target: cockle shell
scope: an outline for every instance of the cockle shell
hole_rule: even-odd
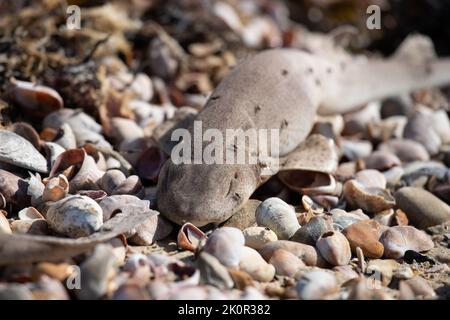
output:
[[[224,266],[229,267],[236,266],[239,264],[245,243],[245,239],[242,233],[242,231],[236,228],[228,227],[223,227],[216,230],[210,235],[205,244],[203,248],[204,251],[216,257]]]
[[[346,265],[350,262],[351,256],[351,250],[350,245],[348,241],[344,235],[338,231],[330,231],[322,234],[315,244],[319,252],[331,265],[336,266],[341,266]]]
[[[256,250],[245,246],[242,251],[239,264],[239,268],[244,271],[248,273],[254,280],[262,282],[267,282],[272,280],[275,274],[275,269],[273,265],[267,263]]]
[[[426,233],[411,226],[394,226],[385,231],[381,236],[380,240],[383,244],[385,248],[384,254],[386,258],[391,258],[395,259],[403,257],[407,250],[413,250],[418,252],[427,251],[433,248],[434,244],[430,236],[426,234]]]
[[[337,281],[335,277],[332,273],[324,271],[311,271],[304,274],[299,280],[296,285],[297,294],[300,299],[305,300],[316,300],[325,299],[330,296],[338,292],[338,286]]]
[[[4,162],[23,168],[44,173],[48,173],[47,161],[30,142],[12,131],[0,130],[0,162]]]
[[[84,196],[74,195],[55,202],[50,205],[47,211],[46,218],[51,228],[64,235],[75,238],[87,236],[100,229],[103,223],[103,215],[102,208],[91,198]]]
[[[289,205],[279,198],[273,197],[262,202],[256,209],[256,221],[258,225],[266,227],[272,230],[276,234],[279,239],[286,240],[290,238],[300,227],[300,226],[297,220],[294,208]]]

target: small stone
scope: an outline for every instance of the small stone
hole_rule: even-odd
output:
[[[333,219],[329,216],[315,216],[299,229],[295,233],[292,237],[291,241],[302,243],[314,246],[322,234],[333,231]]]
[[[248,227],[243,232],[245,240],[245,245],[254,249],[258,250],[262,248],[266,244],[270,242],[278,240],[277,236],[274,232],[267,228],[261,227]]]
[[[363,221],[357,222],[344,229],[343,232],[350,244],[352,250],[355,254],[357,246],[361,248],[365,256],[371,258],[382,258],[384,250],[383,244],[379,240],[381,233],[381,227],[379,223],[373,220],[367,220]]]
[[[421,188],[409,187],[403,187],[395,193],[395,197],[398,207],[405,212],[409,220],[417,227],[423,229],[449,221],[450,221],[450,206],[429,192]]]
[[[278,249],[273,253],[271,259],[270,257],[269,263],[275,267],[276,273],[278,275],[292,277],[301,269],[305,268],[305,264],[298,257],[291,253],[287,251],[282,249]]]

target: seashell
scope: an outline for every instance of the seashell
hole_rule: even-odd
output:
[[[76,192],[77,196],[78,195],[86,196],[94,200],[98,203],[102,201],[103,199],[107,197],[107,193],[102,190],[81,190]]]
[[[163,239],[167,237],[171,233],[173,228],[171,224],[166,220],[158,214],[156,214],[146,219],[140,224],[136,228],[136,233],[128,239],[130,242],[139,245],[149,246],[155,242]]]
[[[234,282],[228,272],[226,268],[221,264],[219,260],[212,255],[205,252],[201,252],[198,257],[197,262],[198,269],[200,269],[201,283],[213,285],[221,290],[231,289],[234,285]]]
[[[255,226],[257,225],[256,220],[256,211],[257,207],[261,204],[260,200],[253,199],[249,199],[246,203],[224,223],[223,226],[232,227],[239,228],[237,229],[243,230],[249,227]]]
[[[270,261],[273,254],[276,250],[281,249],[285,250],[293,254],[303,261],[306,265],[311,266],[321,266],[325,264],[325,261],[321,257],[313,246],[308,245],[292,241],[282,240],[276,240],[278,241],[273,241],[267,244],[262,248],[259,251],[262,256],[266,261]]]
[[[229,267],[236,266],[239,264],[245,243],[245,239],[242,233],[242,231],[236,228],[228,227],[223,227],[216,230],[210,235],[205,244],[203,248],[204,251],[216,257],[224,266]]]
[[[0,233],[12,234],[12,231],[8,221],[5,215],[0,211]]]
[[[389,300],[393,298],[383,290],[381,285],[378,280],[371,278],[366,278],[362,276],[357,279],[352,280],[350,284],[350,292],[347,300]]]
[[[28,187],[28,183],[24,180],[13,174],[7,171],[0,169],[0,192],[2,195],[2,202],[6,201],[7,204],[11,204],[17,206],[21,208],[25,207],[29,205],[31,199],[29,195],[27,195]]]
[[[316,216],[312,218],[304,225],[292,236],[290,240],[293,241],[310,245],[314,246],[321,235],[327,232],[333,231],[333,222],[331,217],[327,216]]]
[[[199,247],[201,242],[207,239],[207,236],[199,229],[194,225],[190,223],[185,223],[180,229],[177,236],[177,243],[179,248],[190,251],[195,252],[198,247]]]
[[[4,130],[0,130],[0,141],[3,141],[0,145],[0,162],[3,162],[34,171],[45,173],[48,173],[47,161],[30,142],[13,132]]]
[[[423,145],[413,140],[407,139],[393,139],[379,145],[378,148],[379,151],[387,152],[396,155],[402,162],[425,161],[429,161],[430,157],[427,151],[423,146]]]
[[[112,169],[105,172],[105,173],[102,177],[98,182],[99,187],[103,190],[108,194],[110,195],[118,186],[126,180],[126,178],[125,174],[121,171],[116,169]]]
[[[430,129],[434,127],[433,123],[430,116],[422,112],[416,112],[409,117],[407,123],[405,127],[403,136],[404,138],[414,140],[422,144],[431,156],[437,154],[441,145],[442,141],[438,134],[434,130]]]
[[[251,248],[244,246],[242,252],[240,259],[239,266],[241,270],[249,274],[254,280],[262,282],[268,282],[272,280],[275,274],[275,269],[272,265],[267,263],[261,256],[257,251]]]
[[[152,274],[150,266],[150,263],[145,255],[139,253],[135,253],[130,255],[127,260],[123,267],[123,271],[130,273],[130,275],[133,280],[137,280],[136,284],[137,283],[141,285],[148,283],[149,280]]]
[[[333,266],[341,266],[349,264],[351,257],[351,250],[349,242],[343,234],[337,231],[330,231],[321,235],[317,241],[316,246],[319,252],[323,258]]]
[[[34,83],[16,80],[14,80],[7,86],[6,93],[13,102],[23,109],[23,111],[34,116],[43,117],[56,110],[63,108],[63,101],[61,96],[54,89],[44,86],[34,84]]]
[[[311,212],[315,214],[322,214],[324,210],[324,208],[319,205],[320,204],[315,203],[313,199],[310,197],[306,195],[303,195],[301,201],[302,199],[302,204],[304,209],[308,212]]]
[[[363,221],[357,222],[343,230],[343,233],[349,242],[352,250],[355,254],[357,246],[361,248],[365,256],[371,258],[381,258],[383,254],[384,250],[383,244],[379,240],[381,233],[381,227],[379,223],[373,220],[367,220]]]
[[[404,212],[400,210],[398,210],[394,211],[393,209],[389,209],[378,213],[374,216],[373,220],[374,220],[385,226],[406,225],[408,224],[408,220]]]
[[[341,148],[343,156],[347,159],[351,161],[362,159],[367,157],[372,153],[373,147],[370,141],[362,140],[358,140],[342,139],[341,144]]]
[[[302,275],[296,284],[296,290],[299,298],[303,300],[319,300],[326,299],[331,296],[337,293],[339,289],[336,278],[332,273],[324,271],[311,271]]]
[[[410,300],[415,299],[418,297],[429,298],[433,298],[436,296],[436,292],[434,290],[426,280],[421,277],[417,276],[415,278],[400,281],[399,286],[400,295],[399,298],[403,300]]]
[[[295,210],[281,199],[274,197],[262,202],[256,209],[256,221],[258,225],[266,227],[272,230],[276,234],[279,239],[286,240],[293,236],[293,235],[300,227],[296,217]]]
[[[106,221],[113,217],[117,212],[129,213],[147,211],[151,211],[155,213],[157,211],[150,210],[150,205],[149,201],[140,199],[134,196],[130,195],[115,195],[113,196],[109,196],[102,200],[99,204],[102,209],[103,213],[103,221]]]
[[[384,256],[387,258],[397,259],[403,257],[407,250],[413,250],[418,252],[427,251],[433,248],[434,244],[430,236],[426,234],[426,233],[411,226],[394,226],[385,231],[382,235],[380,240],[383,244],[385,248]]]
[[[343,210],[339,209],[333,209],[330,213],[332,214],[333,226],[336,230],[342,231],[343,230],[349,226],[357,222],[370,219],[369,218],[369,217],[364,214],[361,209],[356,210],[351,212],[347,212]]]
[[[277,235],[271,230],[267,228],[261,227],[250,227],[243,230],[243,234],[245,239],[245,245],[251,248],[258,250],[262,248],[266,244],[270,242],[278,240]]]
[[[408,219],[416,226],[423,229],[449,221],[450,221],[450,206],[429,192],[421,188],[405,187],[398,190],[395,194],[396,201],[399,208],[407,215]]]
[[[50,167],[53,167],[57,159],[65,150],[64,148],[57,144],[52,142],[44,142],[43,145],[45,151],[50,161]]]
[[[24,284],[17,284],[13,283],[11,284],[0,284],[0,300],[34,300],[34,298],[32,294],[30,289]]]
[[[401,163],[400,159],[395,155],[391,153],[385,151],[381,151],[379,150],[370,154],[368,157],[364,158],[365,167],[368,169],[373,169],[381,171],[384,171],[393,167],[400,165]]]
[[[99,299],[107,294],[109,283],[116,272],[115,268],[117,262],[111,246],[104,244],[98,244],[95,248],[91,256],[83,262],[80,266],[81,282],[80,289],[75,291],[77,298],[81,300],[88,300]]]
[[[337,184],[335,179],[332,175],[325,173],[311,171],[293,170],[287,171],[281,171],[279,177],[289,188],[302,194],[310,195],[310,196],[327,194],[328,195],[338,195],[340,191],[339,185]]]
[[[65,123],[63,124],[62,124],[52,142],[57,144],[63,148],[67,150],[71,149],[75,149],[77,147],[76,140],[75,136],[72,129],[69,124]]]
[[[385,176],[377,170],[369,169],[367,170],[358,171],[355,175],[355,180],[362,184],[364,187],[369,188],[378,188],[385,189],[386,187],[387,182]]]
[[[42,201],[57,201],[62,199],[67,196],[69,189],[69,183],[67,179],[62,173],[57,176],[49,179],[46,184],[42,196]]]
[[[11,225],[11,229],[13,233],[27,234],[38,235],[47,235],[49,234],[49,230],[47,221],[43,219],[35,219],[33,220],[18,220],[12,221]]]
[[[47,211],[46,217],[49,224],[52,229],[62,234],[72,238],[87,236],[100,229],[103,223],[103,215],[102,208],[95,201],[88,197],[84,196],[74,195],[55,202],[50,205]]]
[[[368,262],[366,273],[370,275],[376,275],[377,279],[380,279],[383,285],[388,286],[391,281],[395,271],[400,268],[400,264],[394,260],[390,259],[376,259]]]
[[[44,219],[44,217],[36,208],[32,207],[28,207],[23,209],[18,212],[18,216],[20,220],[29,220]]]
[[[283,249],[276,249],[273,253],[270,259],[269,258],[269,263],[274,266],[277,275],[289,277],[294,277],[296,273],[300,270],[305,268],[306,266],[302,260],[295,255],[290,252]]]
[[[366,212],[373,213],[378,212],[392,208],[395,204],[395,199],[391,196],[389,192],[383,189],[379,188],[372,188],[374,187],[366,188],[360,183],[356,180],[352,179],[345,182],[344,187],[344,194],[345,198],[351,207],[356,208],[360,208]]]
[[[139,177],[135,175],[131,175],[124,181],[118,186],[116,187],[112,193],[112,195],[125,195],[123,194],[133,195],[139,198],[143,198],[145,195],[145,191]]]
[[[27,193],[31,198],[31,202],[32,206],[38,206],[42,204],[43,199],[42,199],[45,186],[39,174],[37,172],[35,175],[29,172],[30,176],[28,183]]]

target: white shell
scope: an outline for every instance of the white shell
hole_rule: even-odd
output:
[[[280,240],[287,240],[301,227],[297,219],[294,208],[292,207],[282,200],[276,197],[265,199],[256,209],[256,221],[258,225],[266,227],[274,231]]]
[[[75,238],[87,236],[100,229],[103,223],[103,217],[102,208],[92,199],[86,196],[75,195],[73,196],[69,196],[50,205],[46,215],[47,220],[52,229],[64,235]]]
[[[216,230],[210,235],[203,248],[204,251],[214,256],[224,265],[228,267],[235,266],[239,264],[245,243],[245,239],[243,235],[241,230],[231,227],[223,227]]]
[[[305,300],[311,300],[324,299],[329,295],[337,292],[338,290],[337,280],[336,280],[335,276],[328,272],[324,271],[311,271],[304,274],[296,284],[296,288],[299,298]]]

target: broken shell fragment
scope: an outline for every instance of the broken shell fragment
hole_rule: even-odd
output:
[[[8,220],[2,212],[0,210],[0,233],[2,233],[11,234],[12,232],[11,228],[9,224]]]
[[[42,117],[56,110],[63,108],[63,101],[61,96],[55,90],[48,87],[39,85],[29,82],[14,80],[11,84],[7,86],[7,90],[6,92],[10,99],[19,106],[26,112],[37,116]]]
[[[225,266],[222,265],[217,258],[205,252],[201,252],[198,257],[197,264],[198,268],[200,271],[201,282],[203,283],[212,285],[222,290],[230,289],[234,286],[234,282],[228,272]]]
[[[341,266],[346,265],[350,262],[351,256],[351,250],[349,242],[343,234],[337,231],[330,231],[322,234],[315,244],[319,252],[325,260],[334,266]]]
[[[292,277],[300,270],[306,267],[303,261],[295,255],[290,252],[283,249],[276,249],[273,253],[270,259],[269,258],[269,263],[275,267],[276,273],[278,275]]]
[[[57,176],[49,179],[46,184],[42,195],[42,200],[45,201],[57,201],[62,199],[66,196],[67,196],[69,189],[69,183],[67,179],[62,173]]]
[[[350,206],[356,208],[361,208],[364,212],[375,213],[392,208],[395,204],[395,199],[391,196],[389,192],[384,189],[371,187],[367,188],[360,183],[356,180],[352,179],[347,181],[344,185],[344,195]]]
[[[28,141],[14,132],[4,130],[0,130],[0,162],[4,162],[19,167],[39,172],[46,173],[48,172],[47,161],[41,153]]]
[[[205,243],[203,250],[208,253],[216,257],[224,266],[229,267],[237,266],[239,264],[245,243],[245,239],[242,233],[242,231],[236,228],[228,227],[222,227],[222,228],[215,230],[209,237]]]
[[[18,212],[18,216],[20,220],[29,220],[44,219],[43,215],[35,208],[33,207],[28,207],[23,209]]]
[[[77,147],[76,140],[75,136],[72,129],[69,124],[65,123],[60,127],[60,128],[52,142],[58,145],[67,150],[71,149],[75,149]]]
[[[418,252],[427,251],[433,248],[434,244],[430,236],[426,234],[426,233],[411,226],[394,226],[385,231],[382,235],[380,241],[383,243],[385,250],[384,254],[386,258],[390,258],[395,259],[403,257],[407,250],[413,250]]]
[[[332,273],[324,271],[311,271],[304,274],[299,280],[296,285],[297,294],[300,299],[305,300],[318,300],[325,299],[329,297],[338,292],[339,288],[335,277]]]
[[[270,242],[278,240],[276,234],[271,230],[267,228],[261,227],[250,227],[243,230],[243,232],[245,239],[245,245],[251,248],[258,250],[262,248],[266,244]]]
[[[177,236],[177,241],[178,247],[182,249],[187,250],[194,252],[199,246],[202,241],[207,239],[207,236],[199,229],[194,225],[190,223],[185,223],[180,229]]]
[[[267,263],[261,256],[257,251],[251,248],[244,246],[242,252],[239,263],[239,268],[243,271],[249,274],[254,280],[262,282],[267,282],[272,280],[275,274],[275,269],[273,265]]]
[[[74,238],[88,236],[98,230],[99,230],[103,223],[103,215],[102,208],[91,198],[84,196],[74,195],[55,202],[50,205],[47,211],[46,218],[51,228],[64,235]]]
[[[105,173],[102,177],[98,182],[99,187],[104,190],[107,194],[111,195],[114,190],[122,183],[126,180],[126,178],[125,174],[121,171],[116,169],[112,169],[105,172]]]
[[[266,227],[272,230],[280,240],[286,240],[293,236],[294,234],[300,227],[293,207],[289,205],[279,198],[273,197],[262,202],[256,209],[256,221],[258,225]]]
[[[391,281],[395,271],[400,268],[400,264],[394,260],[390,259],[376,259],[368,262],[366,273],[370,275],[374,275],[377,279],[381,280],[382,284],[386,287]]]
[[[308,221],[307,223],[297,230],[290,240],[293,241],[310,245],[315,247],[316,242],[320,237],[323,234],[327,232],[333,231],[333,223],[332,218],[328,216],[323,215],[321,216],[315,216]]]

